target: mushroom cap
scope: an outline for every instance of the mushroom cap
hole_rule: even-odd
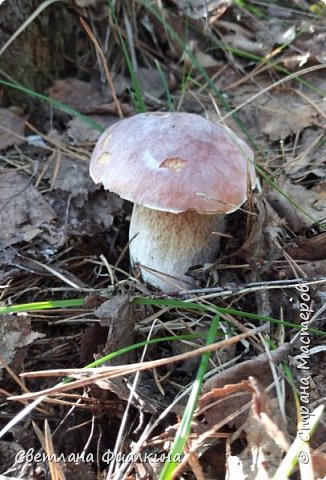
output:
[[[243,204],[247,197],[248,184],[254,187],[255,179],[253,160],[254,155],[250,148],[229,129],[213,123],[198,115],[189,113],[157,113],[142,113],[117,122],[108,128],[100,137],[93,152],[90,165],[90,174],[95,183],[102,183],[104,187],[125,199],[152,209],[177,213],[193,210],[202,213],[210,214],[219,213],[230,213],[236,210]]]

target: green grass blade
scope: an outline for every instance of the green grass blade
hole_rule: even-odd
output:
[[[168,106],[168,111],[173,112],[174,110],[173,98],[170,92],[168,82],[166,77],[159,62],[156,60],[155,59],[155,64],[160,76],[162,83],[163,84],[167,100]]]
[[[127,65],[131,81],[133,92],[132,98],[134,103],[135,109],[138,113],[146,112],[146,107],[142,90],[135,71],[132,65],[131,59],[125,42],[123,37],[120,31],[119,23],[116,16],[115,11],[112,0],[108,0],[108,6],[111,12],[112,18],[117,31],[120,43]]]
[[[54,301],[49,301],[29,303],[9,306],[0,307],[0,315],[23,312],[28,312],[38,310],[42,310],[59,308],[76,307],[85,305],[85,298],[78,298],[77,299]]]
[[[193,340],[197,338],[204,337],[204,334],[187,334],[183,335],[171,336],[157,338],[136,343],[120,349],[96,360],[82,368],[94,368],[100,366],[109,361],[119,356],[129,352],[133,350],[157,343],[174,341],[179,340],[179,341],[184,340]]]
[[[274,324],[279,324],[283,326],[299,330],[301,329],[301,325],[296,324],[282,320],[229,308],[219,307],[212,304],[208,305],[197,303],[171,299],[158,299],[137,297],[132,300],[132,303],[140,305],[150,305],[162,307],[181,308],[213,313],[215,315],[220,313],[234,315],[255,320],[264,321]],[[75,298],[77,299],[54,301],[39,302],[0,307],[0,315],[22,312],[26,312],[56,308],[78,307],[85,305],[85,298]],[[309,332],[317,335],[326,336],[326,332],[324,332],[314,328],[309,328]]]
[[[243,0],[234,0],[234,2],[238,7],[243,9],[256,16],[260,18],[264,18],[265,19],[270,17],[265,13],[263,9],[261,8],[256,7],[249,4]]]
[[[145,0],[139,0],[139,3],[153,15],[162,25],[172,38],[185,53],[188,57],[192,64],[198,71],[200,73],[216,96],[222,103],[229,112],[231,107],[223,96],[218,88],[212,81],[210,77],[205,70],[197,60],[195,56],[191,50],[187,46],[175,31],[168,21],[164,17],[158,9],[150,4]],[[235,120],[239,125],[246,135],[249,135],[239,118],[235,116]],[[253,141],[252,137],[251,139],[252,143]]]
[[[264,321],[271,323],[278,324],[299,330],[303,327],[300,325],[270,317],[255,314],[234,309],[219,307],[212,304],[208,305],[197,303],[171,299],[157,299],[138,297],[133,299],[133,303],[147,305],[165,306],[167,307],[182,308],[200,311],[209,312],[216,314],[220,313],[234,315],[255,320]],[[321,331],[317,329],[311,328],[308,331],[317,335],[326,336],[326,332]]]
[[[186,443],[191,429],[191,424],[194,412],[196,408],[200,392],[204,377],[207,371],[210,355],[210,351],[202,355],[196,378],[193,384],[189,398],[179,427],[176,434],[172,448],[169,454],[171,461],[165,463],[159,478],[162,480],[172,480],[174,472],[179,463],[178,459],[181,458]],[[207,336],[206,346],[214,343],[219,322],[219,315],[215,315],[212,320]]]
[[[298,434],[295,439],[274,476],[273,475],[273,480],[284,480],[288,479],[293,472],[296,466],[302,455],[304,455],[305,461],[301,460],[305,464],[309,458],[307,454],[307,443],[301,439]],[[325,407],[324,405],[319,405],[311,414],[309,420],[307,420],[307,426],[305,426],[304,434],[305,438],[311,438],[315,432],[323,414]]]

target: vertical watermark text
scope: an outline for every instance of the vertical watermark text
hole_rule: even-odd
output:
[[[309,286],[305,284],[297,284],[295,287],[300,294],[300,317],[301,327],[299,336],[300,342],[300,353],[297,368],[302,371],[302,375],[299,380],[299,393],[300,403],[301,423],[298,435],[301,440],[305,442],[310,442],[310,436],[309,431],[310,429],[310,417],[314,415],[309,408],[310,400],[310,393],[311,377],[309,372],[310,348],[310,342],[311,342],[309,329],[310,321],[313,311],[311,307],[311,297],[309,291]]]

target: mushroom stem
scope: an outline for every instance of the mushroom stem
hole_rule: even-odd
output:
[[[177,287],[184,289],[191,288],[194,284],[194,280],[189,276],[185,275],[189,268],[195,265],[211,262],[216,258],[219,248],[219,235],[214,232],[224,232],[224,215],[215,215],[200,214],[193,211],[189,211],[182,213],[173,213],[154,210],[135,204],[133,210],[130,226],[129,237],[131,241],[130,246],[130,258],[132,266],[139,266],[143,280],[165,292],[170,291]],[[150,274],[149,269],[156,270]]]

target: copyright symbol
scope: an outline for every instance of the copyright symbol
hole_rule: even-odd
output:
[[[303,451],[300,451],[297,456],[298,459],[300,463],[304,464],[308,464],[309,460],[309,457],[307,453]]]
[[[25,462],[25,458],[26,454],[25,450],[19,450],[16,455],[15,458],[15,462],[16,464],[20,464]]]

